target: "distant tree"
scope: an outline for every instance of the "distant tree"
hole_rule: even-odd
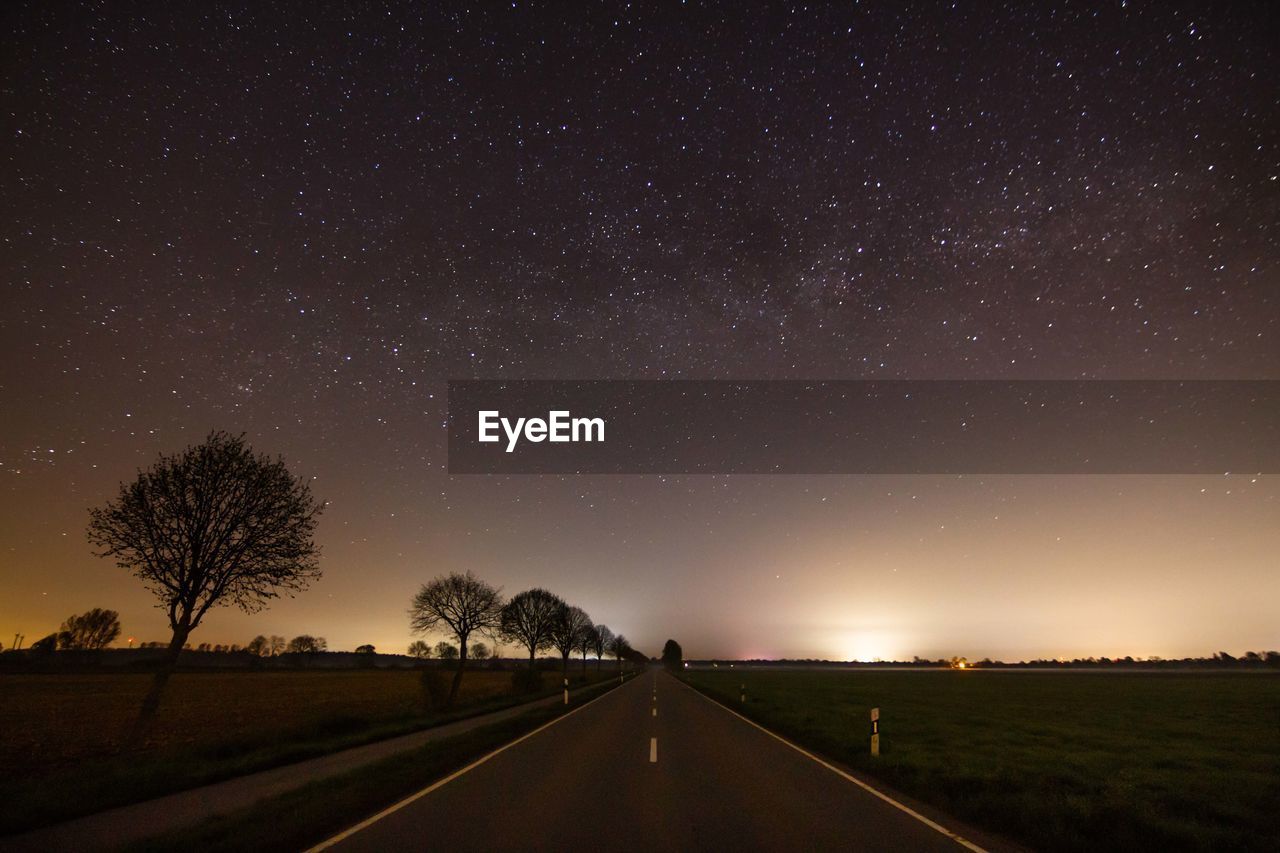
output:
[[[264,635],[259,635],[255,637],[246,645],[245,650],[251,654],[258,657],[265,656],[269,653],[268,648],[269,641]]]
[[[263,609],[271,599],[305,590],[320,573],[313,535],[324,504],[313,497],[308,483],[291,475],[282,460],[255,454],[242,437],[215,431],[202,443],[174,456],[163,456],[132,483],[122,484],[116,500],[91,511],[87,537],[99,556],[114,558],[118,566],[132,572],[157,598],[168,616],[172,636],[165,656],[141,708],[131,739],[138,739],[157,710],[162,692],[190,635],[213,606],[235,605],[249,614]]]
[[[522,645],[529,652],[529,668],[533,668],[537,651],[551,647],[552,633],[561,608],[565,606],[563,600],[545,589],[535,588],[518,594],[502,609],[500,620],[502,634],[505,639]]]
[[[605,654],[609,649],[614,639],[614,634],[608,626],[603,624],[597,624],[592,638],[593,642],[593,650],[597,659],[597,671],[599,670]]]
[[[208,642],[203,642],[196,645],[196,651],[203,652],[207,652],[211,651],[211,646]]]
[[[56,651],[58,638],[56,634],[50,634],[37,640],[30,645],[29,651],[38,655],[50,654]]]
[[[583,631],[579,638],[576,650],[580,652],[582,657],[582,669],[584,679],[587,666],[587,656],[589,652],[595,648],[597,637],[597,629],[595,625],[588,625]]]
[[[664,666],[669,669],[677,669],[681,668],[683,661],[683,652],[679,643],[672,639],[668,639],[664,645],[661,657],[661,661]]]
[[[69,649],[99,650],[104,648],[120,636],[121,628],[117,611],[94,608],[81,615],[72,615],[62,625],[59,634],[59,646]]]
[[[471,644],[469,656],[478,661],[482,661],[488,659],[490,655],[490,650],[484,642],[478,641]]]
[[[562,672],[566,677],[569,658],[573,651],[577,649],[585,632],[594,627],[588,614],[579,607],[566,605],[559,609],[552,627],[552,644],[562,656]]]
[[[451,707],[460,688],[466,663],[469,640],[473,633],[495,629],[501,622],[502,598],[499,590],[468,572],[464,574],[456,573],[440,576],[423,586],[415,597],[409,612],[411,629],[420,633],[443,626],[457,639],[457,647],[452,647],[459,660],[446,704]],[[444,658],[440,651],[442,644],[436,646],[437,653]]]
[[[436,656],[444,661],[451,661],[459,659],[459,647],[445,641],[439,641],[434,648]],[[450,704],[452,700],[447,700]]]
[[[609,644],[609,651],[617,660],[619,672],[622,668],[622,663],[631,647],[624,635],[620,634],[613,636]]]
[[[270,656],[277,656],[281,654],[286,650],[287,646],[285,639],[281,636],[277,635],[271,635],[267,642],[267,654]]]
[[[416,640],[409,645],[407,652],[408,655],[419,659],[426,659],[432,657],[432,648],[424,641],[420,640]]]
[[[355,653],[360,654],[372,655],[376,653],[375,645],[371,644],[363,644],[355,648]]]
[[[321,652],[327,650],[327,643],[324,638],[319,638],[309,635],[300,635],[290,640],[287,646],[287,651],[293,653],[302,653],[307,654]]]

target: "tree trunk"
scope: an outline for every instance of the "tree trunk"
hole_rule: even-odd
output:
[[[460,687],[467,657],[466,640],[461,642],[458,666],[451,684],[450,692],[445,704],[446,709],[452,707]]]
[[[567,678],[567,669],[570,653],[564,653],[562,657],[562,676]]]
[[[154,674],[152,683],[143,701],[137,718],[127,737],[127,742],[130,747],[142,747],[159,707],[161,699],[168,681],[176,668],[177,662],[190,633],[190,628],[183,625],[174,628],[173,636],[159,667]]]
[[[582,654],[582,672],[584,680],[585,680],[587,669],[587,654],[585,649]]]
[[[536,649],[530,647],[529,662],[529,668],[531,672],[535,666],[535,661]]]

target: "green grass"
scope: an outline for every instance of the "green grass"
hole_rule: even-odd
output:
[[[0,715],[13,723],[0,729],[0,764],[24,780],[0,799],[0,834],[12,833],[368,743],[523,703],[559,692],[559,673],[544,673],[547,689],[535,696],[510,693],[511,671],[468,671],[457,707],[446,712],[425,710],[418,673],[411,671],[356,671],[179,673],[171,681],[157,718],[154,734],[145,749],[125,752],[118,740],[135,713],[150,676],[121,674],[0,675]],[[606,681],[617,676],[606,666],[599,676]]]
[[[421,747],[329,779],[314,782],[280,796],[265,799],[247,809],[210,819],[188,829],[168,833],[129,848],[140,853],[199,850],[209,852],[304,850],[375,813],[453,771],[617,685],[617,680],[605,680],[601,686],[594,687],[569,709],[556,705],[532,710],[511,719]]]
[[[1263,674],[1139,673],[1051,673],[976,671],[793,671],[737,669],[686,672],[686,681],[776,731],[963,820],[1043,850],[1280,850],[1280,676]],[[868,755],[869,708],[881,708],[881,757]],[[745,682],[748,702],[739,706],[739,686]]]

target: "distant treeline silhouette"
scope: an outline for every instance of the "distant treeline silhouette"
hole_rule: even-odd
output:
[[[1111,658],[1106,656],[1068,659],[1039,659],[1011,662],[986,658],[974,662],[962,657],[930,659],[917,656],[908,661],[891,661],[879,660],[868,662],[821,659],[757,659],[741,660],[719,659],[691,660],[690,664],[700,666],[818,666],[872,668],[961,668],[965,669],[1076,668],[1088,669],[1163,668],[1280,669],[1280,651],[1248,651],[1237,657],[1223,650],[1206,657],[1165,658],[1160,656]]]

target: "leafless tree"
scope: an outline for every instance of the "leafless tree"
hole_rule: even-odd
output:
[[[99,608],[94,608],[81,615],[73,615],[64,622],[59,633],[59,646],[68,649],[100,650],[106,647],[118,637],[121,631],[118,612]]]
[[[603,624],[595,625],[593,639],[593,649],[597,658],[597,670],[599,670],[604,656],[606,652],[610,647],[614,638],[614,634],[608,626]]]
[[[594,625],[588,624],[580,634],[576,648],[582,655],[582,669],[584,679],[587,669],[587,656],[589,652],[595,648],[597,629]]]
[[[566,606],[563,600],[545,589],[535,588],[518,594],[503,609],[501,615],[501,628],[503,636],[509,641],[518,643],[529,651],[529,669],[533,669],[537,651],[550,647],[552,643],[552,633],[561,609]]]
[[[616,659],[618,663],[618,668],[621,672],[623,659],[631,649],[630,645],[624,635],[618,634],[613,637],[609,644],[609,651]]]
[[[415,640],[408,646],[407,655],[420,659],[426,659],[432,657],[432,650],[429,644],[421,640]]]
[[[468,572],[464,574],[454,573],[438,577],[422,587],[415,597],[409,612],[411,628],[416,632],[422,633],[443,626],[458,640],[459,660],[445,707],[452,705],[458,693],[466,663],[469,637],[475,632],[492,629],[500,623],[502,608],[502,598],[499,590]],[[443,658],[441,651],[440,644],[435,650]]]
[[[302,653],[307,654],[321,652],[327,650],[327,641],[322,637],[315,637],[311,635],[299,635],[291,640],[286,647],[287,651],[293,653]]]
[[[577,649],[585,632],[593,627],[592,621],[587,613],[577,606],[565,606],[558,613],[552,629],[552,643],[562,657],[562,673],[567,676],[568,660],[573,651]]]
[[[133,737],[140,737],[157,709],[164,688],[189,637],[213,606],[234,605],[249,613],[263,609],[271,599],[305,590],[320,574],[313,534],[324,504],[313,497],[309,482],[293,477],[282,460],[255,454],[242,437],[213,431],[203,443],[171,456],[164,456],[130,483],[123,483],[117,499],[91,511],[87,537],[100,557],[109,557],[138,577],[166,609],[173,636],[141,709]]]

